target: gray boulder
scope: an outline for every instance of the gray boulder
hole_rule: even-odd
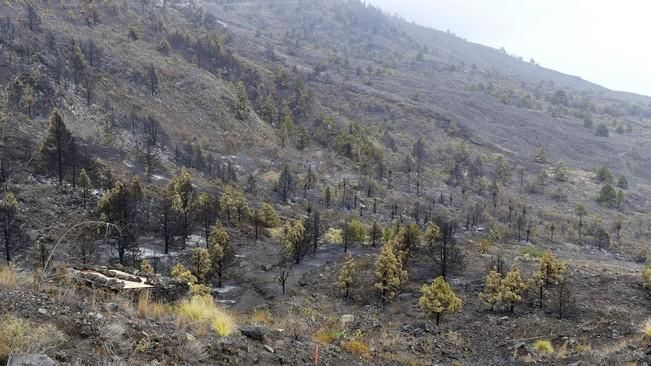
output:
[[[240,329],[241,333],[247,337],[252,339],[255,340],[263,342],[267,333],[268,332],[266,328],[261,326],[246,326],[241,328]]]
[[[46,355],[40,354],[15,353],[10,355],[8,359],[7,366],[54,366],[59,365]]]

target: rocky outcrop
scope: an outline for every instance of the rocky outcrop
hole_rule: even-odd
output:
[[[91,287],[98,288],[103,288],[116,291],[131,290],[141,290],[146,289],[150,290],[154,298],[166,302],[172,302],[177,300],[187,294],[189,287],[187,283],[177,279],[154,274],[148,274],[140,271],[131,273],[124,269],[112,269],[105,267],[85,267],[81,268],[69,268],[67,272],[68,278],[80,284]]]
[[[151,290],[153,297],[165,302],[172,302],[178,300],[188,293],[189,289],[188,283],[175,278],[158,275],[150,275],[147,279],[145,283],[153,286]]]

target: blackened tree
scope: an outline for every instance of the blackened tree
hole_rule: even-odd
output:
[[[51,114],[49,120],[48,133],[46,139],[41,147],[41,153],[46,161],[51,164],[56,166],[58,174],[58,179],[59,185],[62,185],[64,174],[64,165],[68,157],[73,140],[71,132],[67,128],[59,111],[56,108]]]
[[[289,198],[289,195],[294,191],[295,181],[289,170],[288,166],[285,165],[277,182],[276,186],[276,190],[279,194],[280,198],[283,202],[287,202]]]
[[[0,206],[0,213],[2,218],[2,222],[5,245],[5,257],[8,264],[11,260],[12,235],[15,230],[15,223],[18,210],[18,203],[13,193],[6,191]]]
[[[139,203],[144,199],[144,193],[137,177],[135,177],[127,184],[117,181],[112,189],[104,194],[98,203],[97,207],[102,219],[120,228],[117,240],[117,248],[120,263],[125,265],[125,254],[131,247],[134,241],[136,216]]]

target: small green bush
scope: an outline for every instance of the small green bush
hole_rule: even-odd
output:
[[[348,239],[353,242],[364,242],[366,238],[366,230],[363,223],[357,218],[353,218],[348,224]]]
[[[597,136],[604,137],[609,137],[609,131],[608,127],[604,124],[602,123],[601,125],[600,123],[595,131],[595,135]]]
[[[522,256],[526,255],[531,257],[538,258],[542,257],[545,253],[545,250],[536,246],[532,244],[522,248],[519,250],[519,254]]]
[[[646,266],[642,273],[643,286],[646,288],[651,289],[651,264]]]
[[[263,203],[259,210],[259,216],[260,224],[266,228],[272,228],[277,227],[280,221],[279,217],[274,208],[268,203]]]
[[[326,232],[324,236],[324,239],[326,243],[337,244],[343,243],[343,230],[335,228],[329,228]]]

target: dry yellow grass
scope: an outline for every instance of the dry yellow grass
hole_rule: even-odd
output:
[[[363,358],[369,358],[370,356],[368,343],[361,339],[354,339],[343,342],[343,348],[346,350]]]
[[[632,345],[632,342],[636,342],[638,341],[631,338],[626,338],[614,342],[605,344],[594,348],[590,353],[585,355],[586,359],[590,365],[607,360],[611,359],[615,362],[615,360],[622,361],[617,365],[630,366],[638,366],[638,363],[631,364],[624,362],[621,355],[626,353]],[[616,363],[610,363],[615,365]]]
[[[149,291],[144,291],[138,296],[137,310],[136,308],[137,314],[140,318],[146,318],[156,320],[160,320],[164,318],[168,312],[165,305],[151,300],[151,296]]]
[[[536,351],[541,354],[546,354],[553,353],[554,349],[552,343],[548,340],[536,340],[538,341],[534,342],[533,346]]]
[[[233,322],[231,318],[226,314],[220,314],[220,316],[215,317],[212,321],[212,327],[218,335],[223,337],[227,336],[232,332],[233,328]]]
[[[488,254],[489,251],[491,246],[491,242],[489,240],[485,239],[479,242],[479,250],[481,254]]]
[[[312,338],[315,343],[324,344],[329,344],[335,341],[336,338],[335,338],[333,333],[328,331],[324,329],[320,329],[315,333],[314,334]]]
[[[584,344],[577,344],[575,347],[574,351],[579,354],[582,354],[592,352],[592,345],[588,343]]]
[[[450,331],[445,334],[445,335],[448,341],[449,342],[454,345],[458,347],[464,346],[465,344],[465,340],[463,336],[460,332],[456,331]]]
[[[276,228],[271,228],[267,229],[269,236],[274,239],[279,240],[282,238],[283,234],[283,228],[281,227],[274,227]]]
[[[272,183],[273,183],[277,182],[280,176],[280,172],[274,171],[269,171],[269,172],[262,174],[261,177],[260,177],[263,182]]]
[[[291,335],[295,337],[309,337],[313,332],[313,328],[311,328],[305,320],[306,318],[300,314],[298,310],[292,307],[290,307],[286,313],[280,314],[274,321],[274,325],[279,328],[284,329],[286,333]]]
[[[10,315],[6,315],[0,319],[1,328],[0,326],[0,363],[4,363],[11,352],[30,352],[37,353],[49,351],[55,348],[63,342],[65,336],[57,328],[49,324],[37,325],[27,320]]]
[[[334,244],[338,244],[343,243],[343,232],[341,229],[333,228],[329,228],[324,235],[324,241],[328,243]]]
[[[271,313],[269,310],[261,309],[256,309],[252,312],[251,317],[251,322],[256,324],[271,325],[273,322],[273,318]]]
[[[643,287],[651,289],[651,265],[647,265],[643,270],[642,275],[643,283]]]
[[[199,333],[205,332],[206,328],[211,328],[220,336],[227,336],[232,332],[235,327],[235,320],[228,312],[217,306],[211,297],[207,296],[194,296],[190,298],[180,301],[174,309],[178,325],[183,326],[192,325],[196,326]]]
[[[336,321],[329,321],[320,328],[313,334],[312,338],[314,342],[322,344],[330,344],[336,341],[342,340],[346,338],[346,332],[338,328]]]
[[[647,319],[642,329],[643,335],[644,333],[644,337],[647,338],[651,339],[651,319]]]
[[[17,277],[15,267],[12,265],[2,265],[0,268],[0,286],[8,288],[12,288],[12,289],[17,287]]]
[[[402,366],[420,366],[424,364],[415,357],[416,356],[410,355],[401,355],[393,353],[385,352],[378,355],[382,360],[396,362]]]
[[[556,358],[559,359],[565,359],[568,357],[569,353],[569,343],[570,342],[566,341],[559,347],[557,347],[556,352]]]

